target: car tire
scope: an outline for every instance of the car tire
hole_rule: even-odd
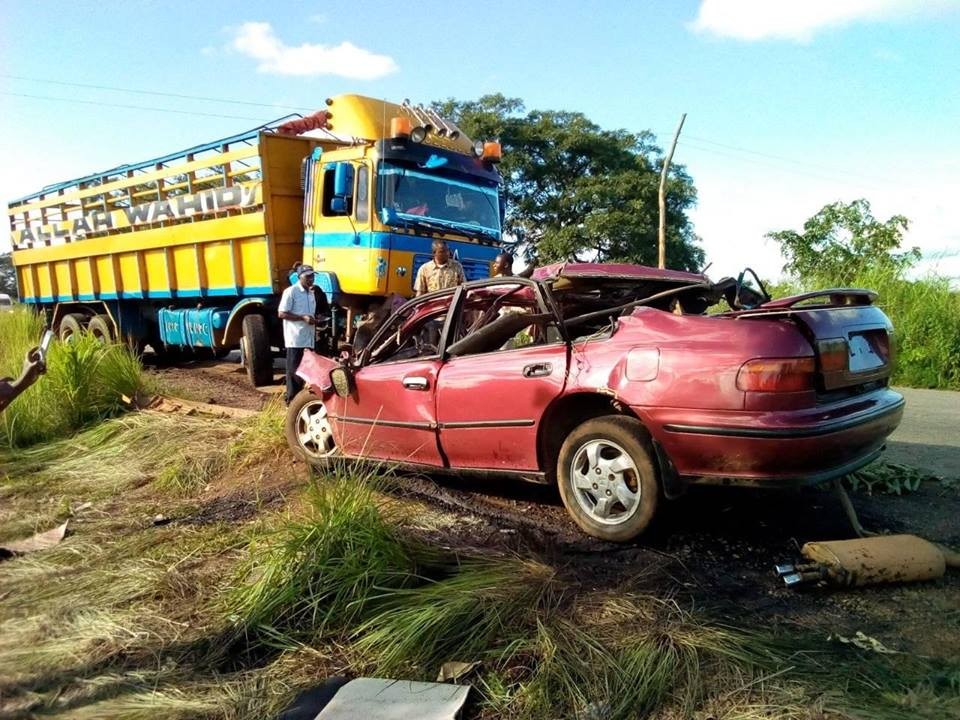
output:
[[[78,313],[70,313],[64,315],[60,321],[58,331],[58,337],[61,342],[67,343],[72,342],[73,338],[80,335],[86,324],[87,319],[85,315]]]
[[[264,316],[254,314],[243,317],[242,328],[242,340],[246,370],[251,383],[255,386],[270,385],[273,380],[273,361],[269,337]]]
[[[109,317],[103,314],[93,316],[90,320],[87,326],[87,330],[102,344],[110,344],[114,342],[114,333],[112,323]]]
[[[299,458],[316,467],[321,467],[331,458],[339,454],[332,432],[332,426],[327,415],[327,405],[322,398],[309,390],[305,389],[296,395],[287,408],[284,432],[288,445]]]
[[[630,417],[611,415],[588,420],[579,425],[567,436],[558,454],[557,475],[560,493],[565,507],[579,527],[592,536],[609,542],[624,542],[635,538],[647,528],[655,515],[659,498],[659,484],[652,450],[645,430],[640,422]]]

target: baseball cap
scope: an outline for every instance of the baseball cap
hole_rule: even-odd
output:
[[[297,276],[302,277],[306,275],[314,275],[314,270],[311,265],[302,264],[297,270]]]

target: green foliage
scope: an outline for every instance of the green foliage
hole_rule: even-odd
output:
[[[372,499],[372,491],[366,481],[337,474],[332,481],[311,487],[307,517],[290,522],[275,534],[257,539],[251,549],[250,559],[241,569],[227,600],[228,611],[234,623],[251,634],[266,638],[308,641],[325,633],[342,629],[361,617],[372,601],[387,588],[401,587],[410,582],[416,573],[416,563],[406,547],[399,542],[392,526],[385,521]]]
[[[936,478],[913,467],[905,465],[883,461],[877,461],[860,470],[845,476],[844,480],[853,491],[862,491],[871,495],[875,493],[900,495],[918,490],[924,480]]]
[[[115,414],[124,408],[123,396],[132,397],[142,388],[142,369],[138,358],[123,345],[102,345],[92,336],[83,333],[68,344],[54,342],[49,351],[47,372],[7,407],[0,417],[0,445],[23,446],[69,434],[89,423]],[[37,345],[43,325],[40,317],[25,308],[14,312],[0,314],[0,375],[18,376],[27,350]]]
[[[868,271],[878,271],[897,277],[920,258],[917,247],[901,253],[894,252],[900,248],[909,222],[904,216],[896,215],[882,223],[872,216],[868,200],[860,199],[849,203],[838,202],[825,206],[815,215],[805,221],[802,234],[790,229],[768,233],[766,237],[776,241],[787,260],[784,271],[806,283],[825,285],[836,283],[847,285],[851,279]]]
[[[527,113],[521,100],[496,94],[465,102],[450,100],[433,104],[441,115],[452,118],[471,138],[499,138],[504,154],[501,170],[504,177],[507,200],[506,234],[515,238],[518,248],[538,263],[574,259],[656,264],[658,235],[658,187],[663,155],[651,132],[632,133],[625,130],[603,130],[580,112],[532,110]],[[693,270],[702,267],[704,255],[686,213],[696,202],[696,190],[682,166],[671,164],[667,188],[667,265],[672,268]]]
[[[931,276],[915,280],[905,280],[892,269],[873,268],[852,277],[850,284],[875,290],[879,295],[878,303],[893,323],[897,349],[893,382],[912,387],[960,390],[960,293],[952,290],[948,279]]]
[[[889,317],[894,327],[896,350],[892,380],[894,384],[912,387],[960,390],[960,293],[952,290],[947,279],[933,276],[912,280],[903,279],[896,268],[880,266],[876,268],[869,268],[856,275],[845,274],[841,277],[812,279],[802,283],[782,283],[771,290],[775,298],[827,286],[844,285],[871,289],[879,293],[877,303]]]
[[[476,659],[500,656],[527,637],[539,617],[545,617],[555,607],[555,571],[549,566],[533,561],[498,557],[486,560],[470,559],[447,577],[436,580],[426,580],[417,587],[396,589],[383,597],[377,612],[355,630],[356,648],[381,673],[408,673],[419,669],[426,674],[452,657]]]

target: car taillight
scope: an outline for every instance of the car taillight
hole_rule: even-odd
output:
[[[821,369],[825,373],[841,372],[846,371],[848,367],[849,347],[847,341],[841,338],[835,338],[826,340],[818,341],[817,346]]]
[[[798,392],[814,389],[815,362],[813,356],[803,358],[767,358],[750,360],[742,365],[737,375],[737,386],[739,390],[758,392]]]

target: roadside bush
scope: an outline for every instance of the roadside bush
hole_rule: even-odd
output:
[[[0,443],[9,447],[20,447],[43,441],[65,436],[94,421],[114,415],[124,408],[123,396],[133,397],[143,385],[141,365],[137,357],[123,345],[102,345],[94,337],[84,333],[78,336],[69,344],[54,342],[49,351],[47,372],[0,414]],[[0,375],[19,376],[26,351],[37,345],[43,326],[40,318],[28,310],[0,314]]]
[[[767,289],[776,297],[830,287],[861,287],[876,291],[879,295],[878,304],[893,322],[896,339],[897,353],[892,383],[910,387],[960,390],[960,293],[951,290],[949,280],[932,275],[915,280],[906,280],[892,269],[880,267],[841,277],[819,277],[802,282],[777,284]]]

